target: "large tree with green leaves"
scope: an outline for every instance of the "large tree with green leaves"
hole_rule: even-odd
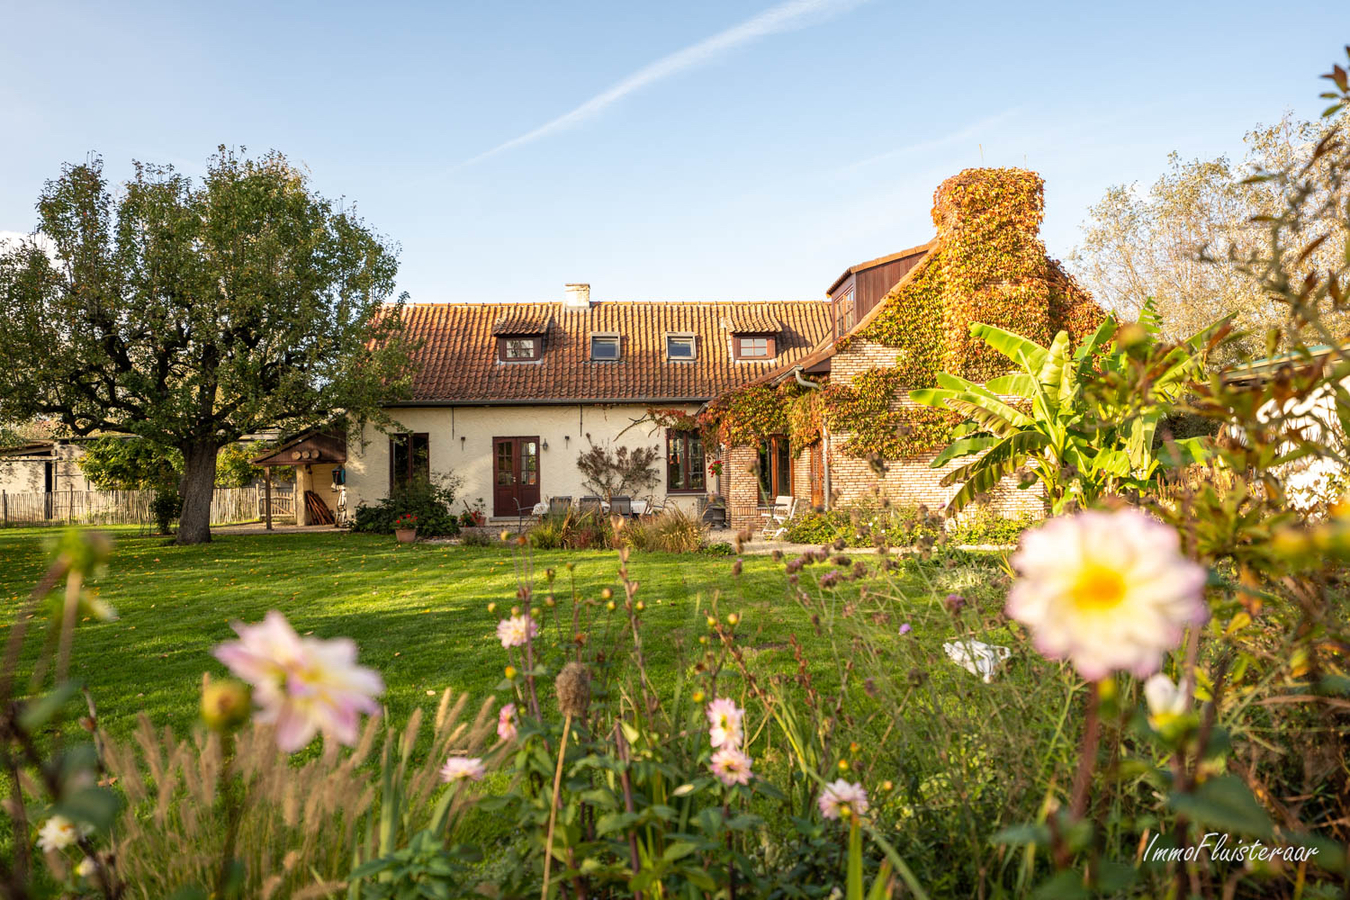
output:
[[[400,310],[404,297],[393,298],[397,263],[394,248],[353,213],[313,192],[304,174],[276,152],[252,160],[222,147],[198,181],[165,166],[137,164],[131,181],[113,190],[99,160],[65,167],[60,177],[47,183],[37,203],[39,226],[30,238],[0,254],[0,421],[20,421],[39,415],[57,419],[75,434],[111,432],[135,435],[182,454],[180,544],[210,540],[209,511],[219,448],[263,428],[300,429],[326,421],[341,409],[350,421],[379,416],[382,405],[405,394],[411,375]]]

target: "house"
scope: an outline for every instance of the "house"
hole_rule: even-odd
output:
[[[982,382],[1008,369],[1006,360],[970,336],[971,323],[994,324],[1046,344],[1062,328],[1076,342],[1094,331],[1104,313],[1047,252],[1038,232],[1043,213],[1043,180],[1033,172],[1017,169],[968,169],[942,183],[935,192],[933,216],[937,236],[925,244],[848,268],[827,290],[832,329],[810,352],[795,360],[783,360],[773,371],[713,402],[703,416],[723,447],[726,501],[734,526],[754,526],[767,497],[785,494],[817,504],[874,507],[887,502],[941,509],[960,487],[941,482],[959,463],[933,469],[935,454],[950,442],[960,417],[917,405],[908,399],[909,390],[933,386],[940,371]],[[1009,477],[985,501],[999,514],[1043,513],[1042,499],[1034,492],[1020,490]]]
[[[830,307],[823,301],[733,303],[594,302],[586,284],[567,285],[562,302],[495,304],[414,304],[405,308],[407,332],[421,345],[410,399],[388,410],[403,429],[387,436],[369,427],[347,447],[346,484],[350,505],[375,501],[414,478],[450,473],[463,480],[458,493],[470,506],[481,500],[487,517],[508,518],[554,497],[578,498],[597,493],[577,468],[578,457],[593,446],[656,449],[660,481],[636,496],[694,511],[720,486],[709,468],[715,454],[694,430],[664,427],[651,413],[692,417],[711,399],[802,358],[830,335]]]
[[[722,495],[734,527],[757,526],[776,496],[790,496],[813,506],[866,506],[888,501],[942,507],[956,491],[928,464],[951,439],[954,416],[910,403],[907,390],[933,385],[940,370],[982,381],[1004,370],[1006,361],[972,339],[968,327],[976,321],[999,325],[1046,343],[1062,327],[1078,340],[1096,327],[1103,313],[1045,251],[1038,233],[1044,206],[1041,177],[1020,169],[970,169],[942,183],[934,196],[935,237],[927,243],[850,267],[827,288],[825,301],[722,303],[591,302],[588,285],[568,285],[560,303],[410,305],[405,311],[407,331],[421,344],[411,399],[387,410],[402,426],[390,436],[368,427],[347,454],[346,483],[351,505],[384,497],[412,478],[452,472],[463,480],[459,495],[497,518],[514,517],[544,500],[596,493],[577,468],[578,456],[593,446],[653,447],[663,466],[651,499],[696,511],[709,496]],[[1004,513],[1041,510],[1040,497],[1005,483],[988,500]]]
[[[91,487],[78,462],[85,452],[81,441],[53,440],[28,440],[12,447],[0,448],[0,489],[9,494],[20,493],[80,492],[89,491]]]

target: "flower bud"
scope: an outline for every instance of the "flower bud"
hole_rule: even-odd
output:
[[[212,681],[208,679],[204,682],[201,699],[201,715],[207,727],[214,731],[225,733],[233,731],[248,721],[251,711],[251,692],[248,686],[232,679]]]
[[[614,596],[613,591],[610,587],[606,587],[601,590],[600,595],[603,600],[609,600]]]
[[[514,666],[509,665],[505,667],[504,672],[506,679],[510,680],[514,680],[517,674],[517,671]]]

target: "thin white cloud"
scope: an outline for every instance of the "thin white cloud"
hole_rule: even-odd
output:
[[[470,166],[506,151],[525,145],[577,125],[594,117],[619,100],[650,85],[712,60],[746,44],[770,35],[806,27],[864,3],[869,0],[788,0],[772,7],[744,22],[667,56],[641,69],[561,116],[460,163],[455,169]]]
[[[985,118],[955,132],[939,137],[899,147],[858,161],[836,170],[836,174],[847,174],[874,164],[909,154],[939,149],[968,141],[995,127],[1013,117],[1020,111],[1016,107]]]

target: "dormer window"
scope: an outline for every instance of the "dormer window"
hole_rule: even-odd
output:
[[[666,339],[666,355],[668,361],[691,361],[696,359],[696,337],[691,334],[667,334]]]
[[[594,362],[615,362],[621,360],[621,337],[617,334],[598,334],[591,334],[590,343],[590,360]]]
[[[751,361],[772,359],[776,352],[776,340],[773,335],[737,335],[733,338],[734,344],[734,356],[736,360],[742,360]]]
[[[507,362],[528,362],[540,359],[542,347],[542,336],[538,335],[530,336],[504,336],[498,338],[498,348],[499,360]]]

